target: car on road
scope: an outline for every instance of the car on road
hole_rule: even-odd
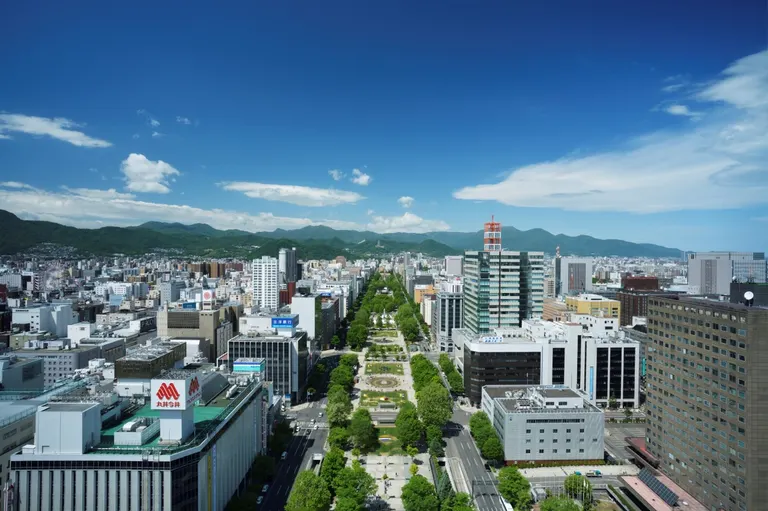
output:
[[[287,451],[285,452],[283,452],[281,456],[281,460],[285,460],[287,457],[287,453],[288,455]]]
[[[323,412],[320,412],[318,415],[319,418],[322,418],[323,416]]]
[[[318,429],[318,425],[316,424],[315,423],[314,430],[317,430]]]
[[[315,418],[311,419],[311,423],[314,424],[315,424],[315,419],[313,419]]]
[[[262,488],[261,493],[267,493],[269,489],[269,484],[265,484]]]
[[[586,477],[590,477],[597,478],[602,477],[602,474],[600,470],[591,470],[586,473]]]
[[[262,504],[264,497],[263,496],[259,496],[256,501],[257,506],[258,505]]]

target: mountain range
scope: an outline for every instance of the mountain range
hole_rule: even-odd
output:
[[[367,231],[339,230],[324,226],[310,226],[295,230],[278,229],[274,231],[252,233],[240,230],[219,230],[206,224],[191,224],[148,222],[135,227],[105,227],[97,229],[82,229],[44,221],[24,220],[9,212],[0,210],[0,254],[13,254],[27,250],[41,243],[53,243],[74,248],[83,253],[96,255],[125,254],[141,254],[161,250],[174,250],[190,255],[209,257],[257,257],[261,255],[276,255],[280,247],[296,247],[300,257],[306,259],[328,259],[339,255],[358,257],[408,251],[438,257],[482,248],[483,231],[463,232],[393,233],[384,234]],[[523,251],[542,251],[552,254],[558,246],[562,255],[646,257],[679,257],[681,250],[650,244],[640,244],[619,240],[603,240],[588,236],[554,235],[542,229],[521,230],[505,226],[502,231],[503,247]]]

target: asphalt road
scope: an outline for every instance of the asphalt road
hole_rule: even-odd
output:
[[[266,511],[279,511],[284,509],[293,484],[299,471],[307,469],[311,466],[312,458],[315,453],[323,453],[323,447],[327,439],[328,429],[321,428],[316,430],[312,429],[302,429],[295,434],[286,451],[288,454],[285,460],[278,460],[277,473],[264,497],[262,504],[254,508]]]
[[[486,469],[483,460],[477,450],[468,428],[470,414],[456,406],[452,419],[453,425],[449,425],[449,429],[446,433],[446,457],[459,457],[465,475],[467,479],[467,484],[473,495],[475,505],[478,511],[504,511],[504,507],[501,501],[495,476]]]

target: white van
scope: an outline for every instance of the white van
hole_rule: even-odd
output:
[[[285,452],[283,452],[281,456],[281,460],[285,460],[287,457],[287,451]]]

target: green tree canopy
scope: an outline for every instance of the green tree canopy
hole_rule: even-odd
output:
[[[286,511],[324,511],[329,509],[331,502],[331,494],[324,481],[312,471],[302,471],[298,475],[295,481],[294,485],[285,507]]]
[[[417,410],[412,403],[408,402],[401,407],[395,422],[397,438],[401,441],[402,445],[407,446],[413,446],[420,441],[424,429]]]
[[[340,365],[331,372],[330,377],[330,385],[338,385],[344,388],[348,391],[352,388],[354,377],[352,370],[349,366],[344,365]]]
[[[418,354],[411,357],[410,363],[412,376],[414,383],[414,389],[417,393],[424,387],[433,381],[435,377],[439,380],[439,373],[437,368],[422,354]]]
[[[431,425],[425,428],[426,432],[426,436],[427,442],[431,444],[435,440],[441,443],[443,437],[442,430],[439,426]]]
[[[348,367],[352,369],[359,364],[359,357],[355,354],[345,354],[340,357],[339,365],[343,365]]]
[[[490,421],[484,411],[478,411],[473,414],[470,419],[470,432],[477,444],[479,448],[483,447],[485,443],[491,436],[495,436],[495,432]]]
[[[498,475],[499,485],[499,491],[503,498],[509,502],[516,510],[524,511],[530,507],[530,485],[526,478],[514,467],[505,467],[500,470]]]
[[[349,446],[350,435],[346,427],[332,427],[329,432],[328,441],[332,447],[336,447],[342,450],[346,450]]]
[[[331,340],[330,343],[334,348],[338,348],[341,344],[341,340],[338,335],[334,335]]]
[[[370,413],[367,408],[358,408],[353,415],[348,429],[354,445],[362,450],[367,450],[375,448],[378,444],[378,435],[372,422]]]
[[[373,477],[367,473],[361,465],[359,461],[355,460],[351,467],[346,467],[339,471],[333,483],[336,495],[341,499],[346,499],[355,500],[359,505],[363,505],[369,495],[373,495],[376,490],[376,483]]]
[[[420,390],[417,394],[417,400],[419,416],[427,427],[431,426],[444,427],[452,415],[453,401],[449,393],[442,384],[433,382]]]
[[[330,488],[334,483],[335,479],[339,472],[345,467],[346,461],[343,450],[338,447],[332,447],[324,457],[320,471],[320,476]]]
[[[424,477],[420,475],[416,475],[411,478],[406,485],[403,486],[402,495],[402,501],[405,511],[439,511],[439,501],[434,486]]]
[[[489,436],[482,446],[481,453],[485,459],[495,461],[503,461],[504,457],[504,452],[500,441],[495,432]]]
[[[463,394],[465,389],[464,384],[464,380],[462,376],[458,372],[454,370],[453,372],[448,373],[446,377],[450,386],[452,391],[458,394]]]

